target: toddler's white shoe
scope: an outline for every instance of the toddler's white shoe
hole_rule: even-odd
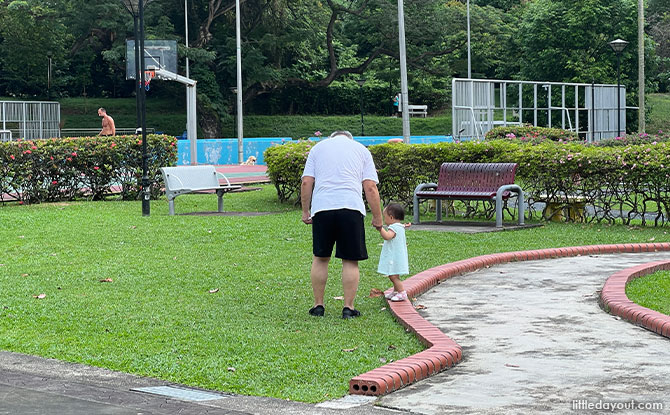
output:
[[[393,292],[385,294],[385,298],[390,300],[392,298],[397,294],[399,294],[395,291],[393,291]]]
[[[396,293],[392,298],[391,296],[390,301],[395,302],[404,301],[408,299],[408,297],[406,291]]]

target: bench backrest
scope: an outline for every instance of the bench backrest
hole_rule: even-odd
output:
[[[440,170],[437,191],[490,191],[495,193],[500,186],[510,184],[514,184],[514,178],[517,167],[517,163],[442,163]]]
[[[166,191],[172,191],[182,189],[197,189],[216,188],[220,186],[215,167],[211,165],[198,165],[196,166],[188,166],[166,167],[161,168],[165,184]]]

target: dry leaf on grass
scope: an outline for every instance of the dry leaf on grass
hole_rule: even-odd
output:
[[[233,367],[229,367],[226,369],[230,372],[234,372],[237,370]]]
[[[100,282],[103,283],[108,282],[110,283],[114,281],[110,278],[104,278],[106,279],[101,279]]]
[[[337,296],[332,298],[335,300],[344,300],[344,297],[342,296]]]
[[[426,309],[427,307],[423,305],[419,304],[418,303],[415,307],[415,309],[419,310]]]
[[[355,348],[346,349],[342,349],[343,352],[352,352],[358,349],[358,347],[353,347]]]
[[[215,293],[219,291],[219,288],[217,288],[209,290],[209,293]]]
[[[43,293],[38,295],[33,295],[34,298],[40,299],[44,299],[46,296],[47,295]]]
[[[383,291],[380,290],[376,288],[372,288],[369,295],[370,298],[374,298],[379,297],[383,295]]]

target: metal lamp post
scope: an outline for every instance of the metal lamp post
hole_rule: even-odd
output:
[[[358,78],[357,82],[359,86],[360,94],[360,102],[361,122],[361,136],[364,136],[364,123],[363,102],[363,90],[362,88],[366,81],[366,79],[364,78]]]
[[[467,18],[466,16],[467,24],[467,73],[468,79],[472,79],[471,66],[471,38],[470,15],[470,0],[467,0],[466,6],[466,10]]]
[[[47,71],[47,100],[51,100],[51,92],[50,94],[51,87],[52,67],[52,52],[50,51],[48,52],[47,53],[48,64]]]
[[[620,57],[622,52],[627,46],[629,42],[621,39],[617,39],[608,43],[616,54],[617,58],[617,129],[617,133],[620,138],[621,135],[621,95],[620,64]]]
[[[137,89],[136,99],[138,122],[138,130],[141,130],[142,144],[142,176],[141,180],[142,194],[142,216],[150,216],[150,193],[148,173],[148,149],[146,135],[146,95],[144,87],[145,79],[144,44],[144,8],[152,0],[121,0],[122,3],[133,17],[134,21],[135,38],[136,76],[135,80]]]

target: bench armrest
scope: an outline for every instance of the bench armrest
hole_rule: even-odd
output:
[[[218,177],[220,176],[226,181],[227,185],[227,186],[231,186],[231,184],[229,180],[223,173],[216,171],[217,178]]]
[[[413,196],[413,223],[418,224],[419,222],[419,199],[417,193],[423,190],[428,189],[437,189],[437,183],[422,183],[417,186],[414,191]]]

